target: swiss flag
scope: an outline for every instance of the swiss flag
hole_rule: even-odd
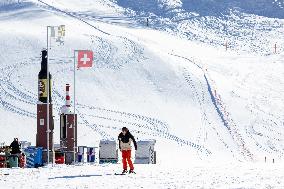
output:
[[[78,51],[78,63],[77,67],[79,68],[84,67],[92,67],[93,59],[93,51],[87,50],[82,50]]]

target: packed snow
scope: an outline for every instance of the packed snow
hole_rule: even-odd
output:
[[[224,164],[220,165],[216,164],[211,164],[195,165],[189,163],[186,167],[181,168],[172,166],[167,167],[165,166],[161,167],[154,165],[136,165],[137,174],[133,175],[113,175],[120,169],[120,165],[108,165],[102,166],[94,165],[58,166],[46,168],[32,169],[15,169],[0,171],[0,179],[1,189],[20,188],[38,189],[47,188],[56,188],[60,189],[67,188],[122,188],[128,189],[133,188],[174,188],[181,189],[194,188],[198,189],[205,188],[220,188],[225,189],[232,188],[236,189],[245,188],[264,188],[268,189],[273,188],[284,188],[283,164],[245,164]]]

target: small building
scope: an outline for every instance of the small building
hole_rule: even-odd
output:
[[[99,150],[99,163],[117,163],[118,161],[118,154],[117,145],[116,141],[112,140],[102,140],[100,141]]]
[[[156,141],[157,140],[147,140],[143,141],[137,141],[137,150],[135,154],[135,159],[134,163],[137,164],[156,164],[156,152],[154,148]]]

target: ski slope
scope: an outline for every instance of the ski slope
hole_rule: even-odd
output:
[[[283,164],[279,164],[275,165],[271,164],[264,165],[260,164],[206,164],[202,166],[198,166],[193,164],[188,164],[186,168],[174,167],[158,167],[154,165],[136,165],[137,175],[114,175],[115,172],[120,169],[120,165],[110,165],[100,166],[96,165],[60,166],[40,168],[38,169],[20,169],[0,170],[0,185],[2,189],[17,188],[29,188],[33,189],[52,188],[64,189],[68,188],[124,188],[128,189],[133,188],[151,188],[155,189],[160,188],[177,188],[181,189],[194,188],[198,189],[205,188],[223,188],[221,189],[231,188],[283,188]]]
[[[55,142],[59,144],[59,122],[58,115],[60,108],[65,102],[64,85],[69,82],[73,88],[73,49],[92,49],[95,53],[94,58],[95,66],[91,69],[76,70],[76,108],[79,118],[78,145],[97,146],[100,139],[115,139],[122,126],[128,127],[138,139],[157,139],[158,165],[179,164],[184,167],[185,162],[210,162],[221,161],[262,162],[265,156],[278,162],[283,161],[284,143],[284,102],[283,98],[284,86],[283,40],[279,40],[279,36],[283,34],[283,1],[263,1],[253,9],[251,4],[242,4],[238,1],[225,1],[219,2],[203,0],[201,3],[177,0],[144,1],[122,0],[75,1],[59,0],[25,0],[19,4],[14,0],[0,2],[0,112],[1,140],[9,144],[15,136],[22,140],[29,140],[35,145],[37,89],[37,75],[40,69],[40,50],[46,47],[46,25],[66,25],[65,46],[58,46],[53,42],[50,52],[50,67],[53,78],[53,98],[55,122]],[[150,26],[146,27],[145,18],[150,17]],[[277,43],[277,54],[273,53],[274,43]],[[228,51],[224,46],[224,42],[228,43]],[[259,169],[255,169],[251,174],[258,173]],[[45,174],[43,168],[38,174]],[[266,10],[261,9],[265,4]]]
[[[120,127],[127,125],[140,139],[157,137],[163,141],[187,146],[201,157],[214,156],[223,153],[240,160],[255,160],[260,157],[253,153],[258,153],[260,148],[266,153],[278,152],[277,155],[281,157],[283,152],[282,139],[282,131],[276,127],[270,130],[275,133],[268,134],[265,142],[270,143],[274,136],[278,135],[279,144],[262,144],[263,138],[256,134],[255,127],[266,130],[262,123],[267,124],[265,119],[261,124],[256,110],[250,112],[256,117],[248,123],[243,123],[244,119],[232,118],[238,114],[232,114],[228,109],[231,104],[227,104],[222,98],[228,88],[219,91],[217,82],[223,79],[215,79],[211,74],[217,74],[217,69],[224,69],[224,64],[218,67],[209,61],[212,57],[202,58],[197,51],[203,48],[200,44],[175,38],[167,33],[153,30],[145,29],[141,23],[134,28],[128,27],[129,22],[135,25],[135,20],[128,21],[123,14],[123,7],[119,7],[114,2],[102,1],[92,10],[87,1],[83,2],[79,11],[74,8],[75,4],[64,1],[36,1],[26,2],[19,5],[11,3],[3,6],[8,10],[2,14],[7,18],[3,21],[8,31],[1,31],[9,34],[4,40],[9,46],[4,46],[8,55],[14,53],[24,45],[27,52],[19,61],[3,57],[8,66],[3,66],[2,98],[1,102],[4,111],[16,113],[25,119],[27,125],[34,125],[35,113],[34,106],[37,100],[35,81],[39,63],[39,53],[34,50],[44,47],[44,24],[39,25],[43,20],[47,24],[50,20],[66,24],[69,34],[66,39],[66,44],[64,48],[56,46],[52,47],[51,56],[52,72],[55,79],[53,93],[54,104],[57,112],[64,102],[64,94],[63,87],[66,81],[72,80],[72,49],[88,48],[95,49],[96,54],[95,58],[96,66],[91,70],[78,70],[78,111],[82,127],[80,141],[93,144],[102,138],[107,139],[115,139]],[[22,25],[29,29],[28,33],[24,29],[10,35],[9,28]],[[218,49],[222,55],[213,57],[213,61],[218,60],[219,56],[226,57],[230,60],[237,55],[227,56],[228,53]],[[29,16],[36,13],[43,14],[26,26]],[[32,133],[23,126],[18,134]],[[106,14],[114,16],[98,21],[98,17]],[[180,49],[186,49],[191,47],[196,50],[189,52],[181,52]],[[228,90],[242,91],[237,84]],[[216,48],[206,47],[207,52],[214,52]],[[166,48],[173,44],[171,40],[175,40],[176,48]],[[83,34],[78,34],[78,30],[75,26],[79,26]],[[11,124],[10,119],[6,119],[5,125]],[[244,107],[245,111],[256,107]],[[17,39],[18,33],[25,38]],[[29,134],[28,138],[34,138],[33,134]],[[16,62],[12,67],[10,62]],[[252,139],[255,143],[250,146]],[[242,97],[250,98],[246,94]],[[47,17],[44,20],[39,17]],[[30,40],[29,35],[34,36]],[[277,116],[281,119],[281,113]],[[254,125],[256,118],[258,123]],[[279,121],[281,127],[281,120],[272,120]],[[231,96],[230,101],[235,98]]]

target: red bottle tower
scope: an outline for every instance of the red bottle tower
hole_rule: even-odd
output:
[[[38,92],[37,115],[37,125],[36,146],[38,147],[42,147],[43,149],[43,163],[47,163],[52,162],[54,161],[53,142],[53,131],[54,129],[53,110],[51,94],[51,79],[52,77],[50,73],[47,73],[47,68],[48,64],[47,59],[47,50],[43,50],[42,53],[41,69],[38,75]],[[48,79],[47,74],[49,74],[49,88],[47,83]],[[48,87],[49,89],[49,99],[48,96]],[[49,149],[49,153],[48,154],[47,149]],[[49,122],[48,120],[47,122],[48,118],[49,116]],[[46,113],[49,112],[49,115]],[[49,156],[49,161],[48,159]]]
[[[74,160],[75,157],[74,157],[77,151],[77,114],[74,114],[71,110],[70,95],[69,93],[70,89],[70,85],[66,83],[66,104],[61,108],[60,123],[60,143],[61,149],[65,152],[66,160],[65,160],[67,164],[71,164]]]
[[[43,50],[42,53],[41,69],[38,75],[38,93],[37,114],[37,125],[36,146],[39,147],[43,147],[43,149],[47,149],[47,112],[48,104],[49,102],[49,149],[52,149],[53,143],[53,136],[54,124],[53,117],[51,91],[51,80],[52,76],[49,72],[49,101],[48,103],[47,100],[47,94],[48,96],[47,87],[47,50]]]

